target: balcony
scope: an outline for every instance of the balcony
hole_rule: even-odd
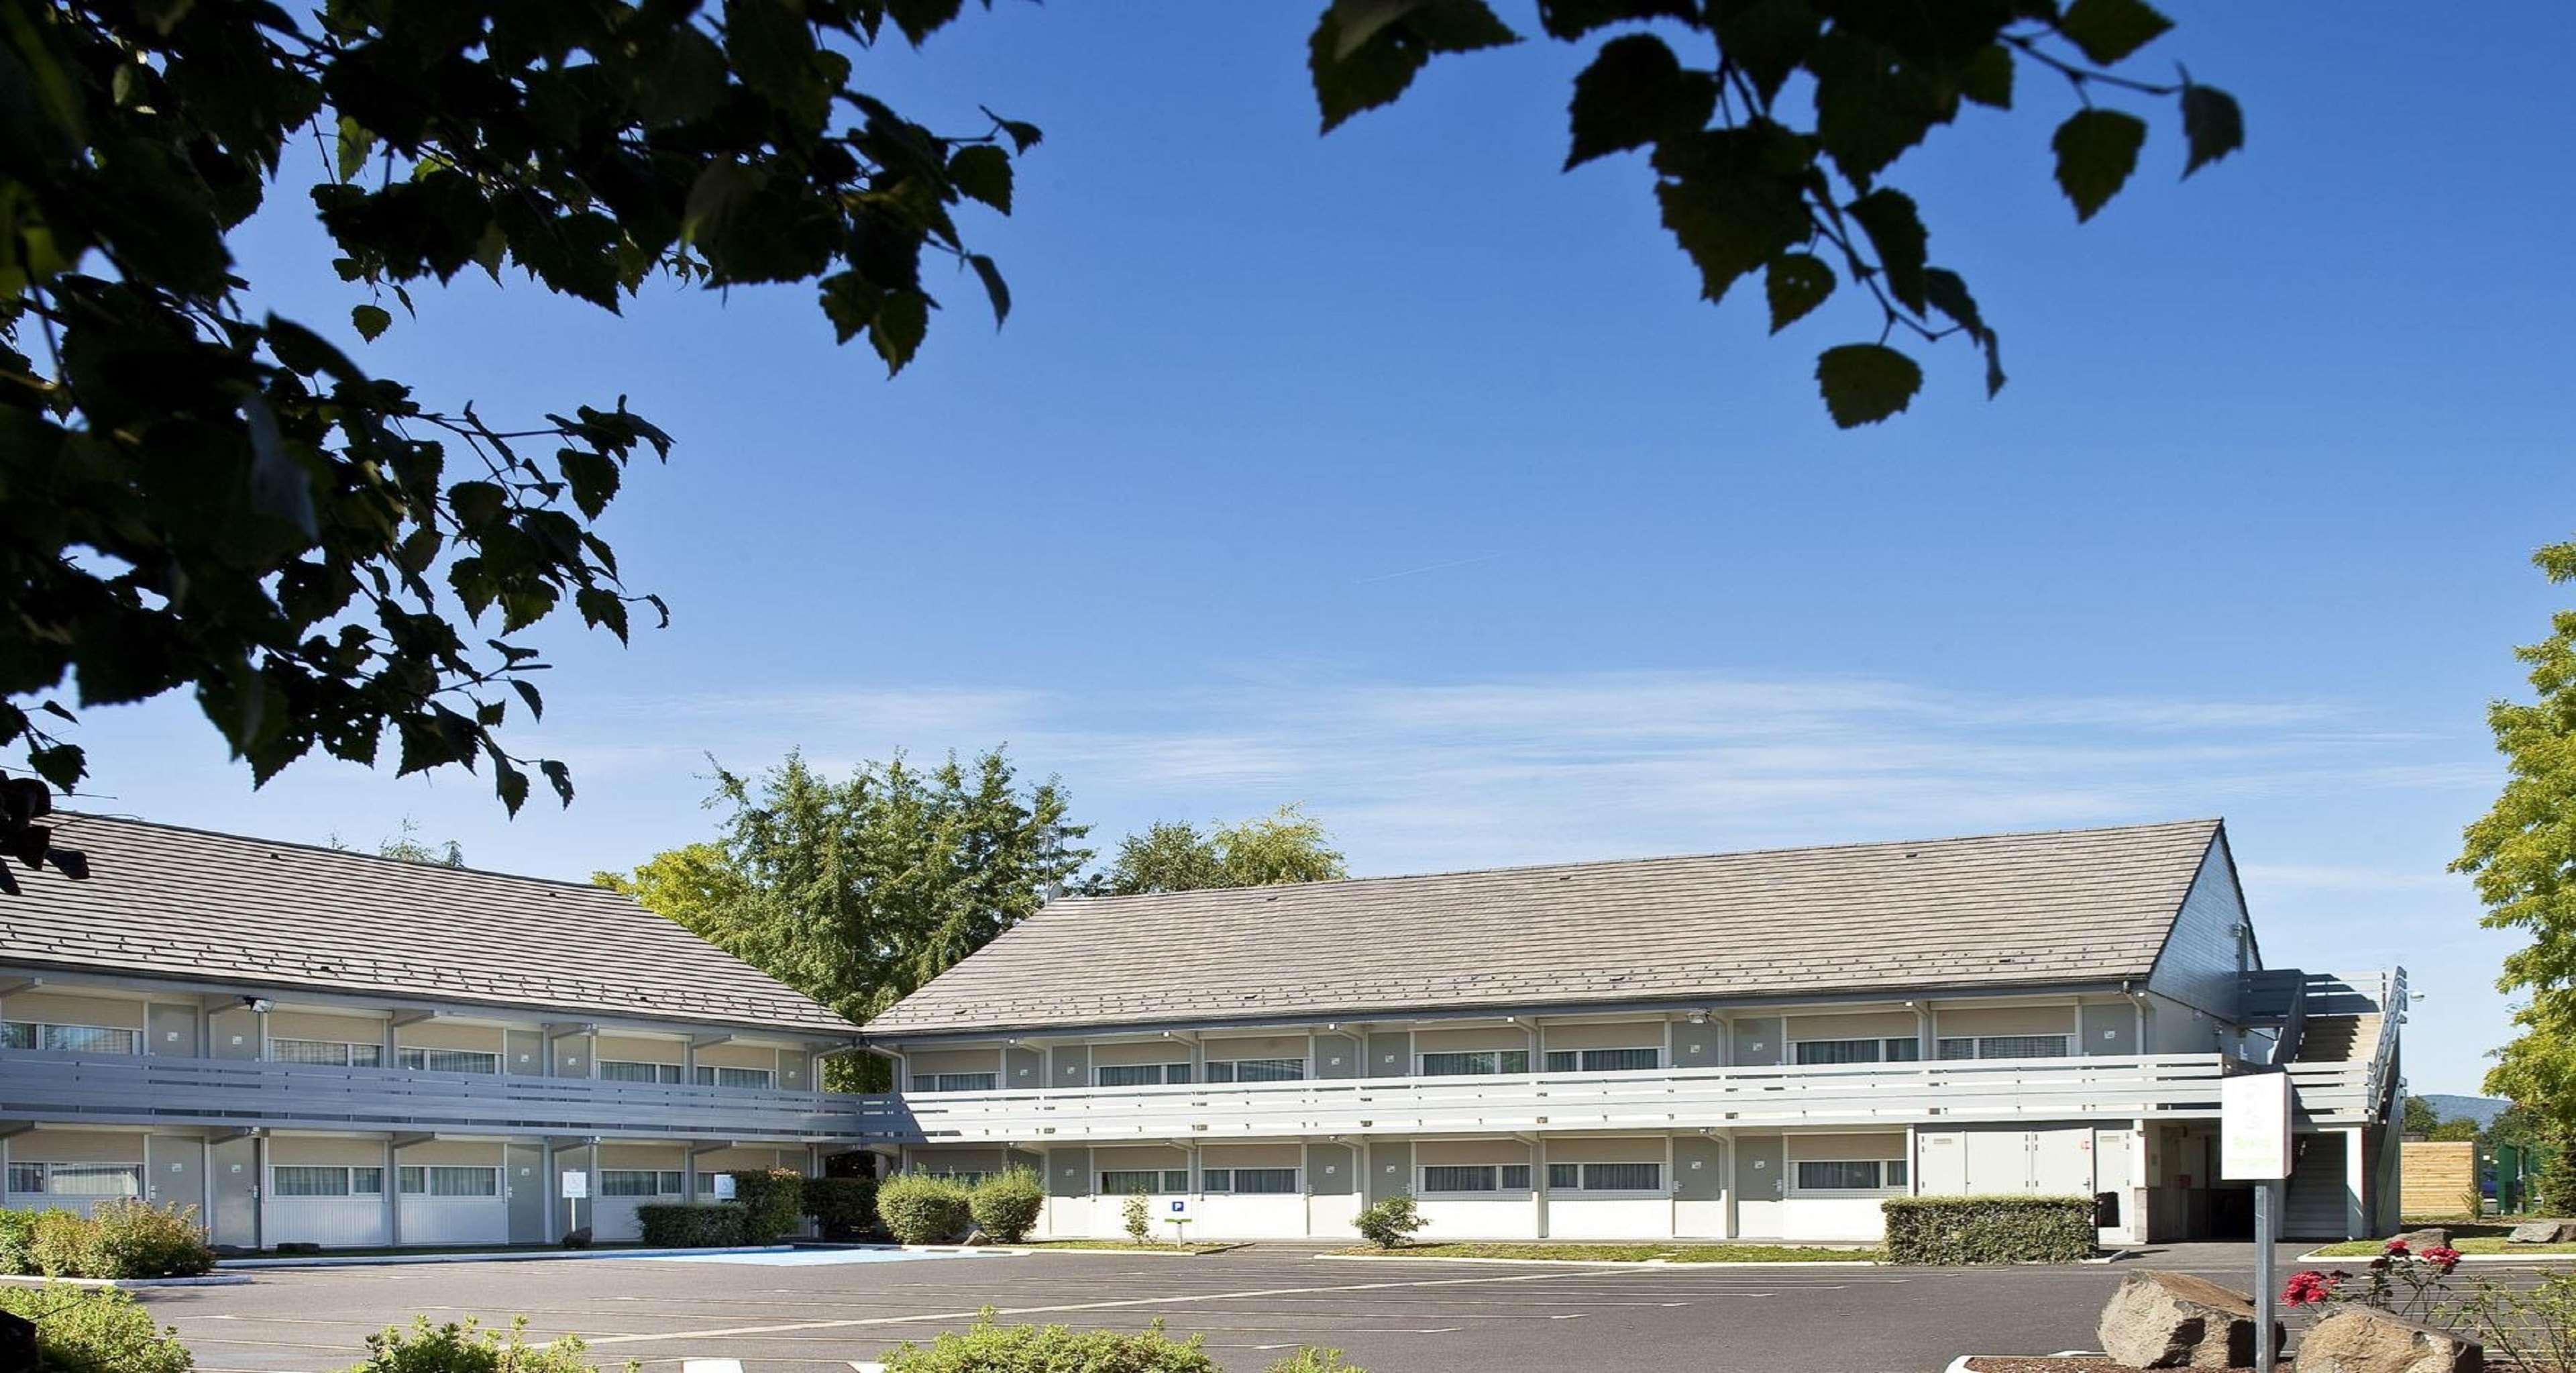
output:
[[[580,1078],[446,1073],[213,1059],[31,1051],[0,1052],[0,1118],[41,1122],[273,1128],[798,1143],[847,1142],[900,1129],[889,1099],[825,1093],[615,1082]]]
[[[1748,1129],[1832,1126],[1887,1129],[1913,1124],[2092,1119],[2215,1118],[2226,1057],[2197,1054],[1347,1080],[1216,1085],[912,1094],[900,1099],[912,1142],[1078,1144],[1176,1140],[1234,1140],[1325,1135],[1453,1135],[1541,1131]],[[2299,1064],[2294,1076],[2306,1127],[2366,1124],[2373,1064]]]

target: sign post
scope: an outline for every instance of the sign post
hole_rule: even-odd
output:
[[[560,1196],[570,1204],[571,1230],[578,1230],[580,1226],[580,1202],[589,1196],[588,1171],[566,1169],[560,1173]]]
[[[2221,1178],[2255,1183],[2255,1257],[2256,1367],[2259,1373],[2273,1373],[2276,1358],[2273,1340],[2278,1289],[2275,1267],[2280,1189],[2291,1168],[2291,1084],[2286,1071],[2272,1069],[2221,1078]]]

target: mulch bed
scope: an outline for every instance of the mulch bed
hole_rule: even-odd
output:
[[[1966,1366],[1972,1373],[2106,1373],[2110,1370],[2127,1370],[2127,1366],[2104,1357],[1973,1357]],[[2283,1359],[2275,1367],[2282,1373],[2292,1369],[2291,1361]],[[2192,1370],[2192,1373],[2221,1373],[2221,1370]],[[2250,1369],[2224,1371],[2224,1373],[2253,1373]]]

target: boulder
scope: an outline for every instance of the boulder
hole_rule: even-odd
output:
[[[2405,1242],[2412,1251],[2419,1253],[2426,1249],[2436,1247],[2449,1247],[2452,1243],[2452,1233],[2447,1227],[2431,1226],[2402,1232],[2392,1238]]]
[[[2547,1220],[2516,1224],[2509,1233],[2506,1242],[2520,1244],[2544,1244],[2576,1241],[2576,1222]]]
[[[34,1369],[39,1367],[36,1328],[32,1321],[12,1313],[0,1312],[0,1369]]]
[[[2098,1329],[2099,1346],[2116,1362],[2135,1368],[2243,1368],[2256,1362],[2256,1321],[2251,1298],[2191,1274],[2151,1271],[2127,1275],[2105,1306]],[[2286,1334],[2277,1321],[2268,1334],[2277,1353]]]
[[[591,1227],[585,1226],[566,1232],[560,1241],[565,1249],[582,1250],[590,1248],[594,1241],[594,1233]]]
[[[990,1246],[993,1242],[991,1238],[985,1231],[979,1228],[972,1228],[962,1241],[962,1245],[968,1247],[983,1247]]]
[[[2414,1323],[2369,1307],[2345,1304],[2313,1326],[2301,1340],[2296,1363],[2299,1373],[2484,1373],[2483,1346],[2458,1334]]]

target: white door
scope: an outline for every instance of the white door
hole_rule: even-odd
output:
[[[1968,1193],[1966,1135],[1959,1131],[1922,1132],[1918,1136],[1918,1167],[1920,1171],[1920,1193],[1927,1195],[1959,1195]]]
[[[2094,1132],[2089,1126],[2031,1131],[2031,1192],[2053,1196],[2091,1196],[2095,1190]]]
[[[1965,1132],[1964,1192],[1974,1195],[2017,1194],[2029,1192],[2031,1172],[2029,1132],[2018,1130],[1977,1130]]]

